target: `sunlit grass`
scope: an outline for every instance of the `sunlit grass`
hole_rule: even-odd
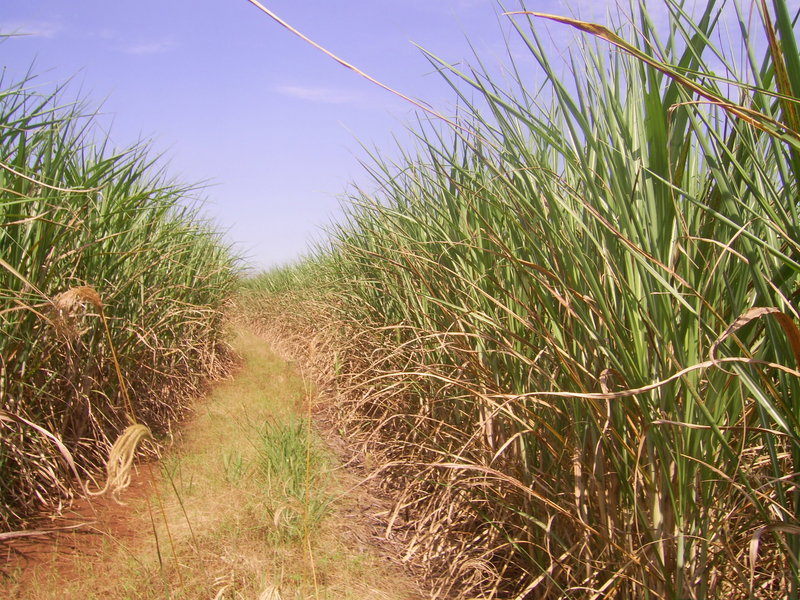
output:
[[[710,1],[703,13],[691,18],[669,1],[670,28],[655,29],[645,3],[634,5],[626,42],[600,27],[561,19],[588,34],[564,75],[537,34],[542,18],[527,13],[510,16],[529,56],[508,52],[515,62],[532,61],[547,80],[546,92],[535,98],[520,74],[513,93],[483,70],[451,66],[431,55],[465,106],[464,128],[444,133],[434,126],[419,129],[420,147],[398,166],[379,160],[372,169],[380,193],[358,193],[329,253],[272,282],[269,275],[250,284],[273,292],[257,306],[277,330],[325,326],[328,362],[346,422],[397,466],[387,471],[401,480],[400,506],[414,506],[415,533],[407,551],[440,577],[440,592],[509,597],[600,597],[635,598],[782,597],[797,593],[800,525],[795,475],[800,468],[799,360],[796,299],[800,261],[798,224],[798,96],[800,76],[792,18],[784,1],[776,0],[752,27],[747,10],[736,12],[744,64],[713,42],[723,3]],[[293,331],[290,339],[301,349],[310,340],[319,366],[319,337]]]
[[[278,539],[300,539],[307,536],[317,528],[327,509],[331,499],[326,491],[324,457],[306,421],[296,418],[283,423],[267,422],[261,431],[259,453],[259,469],[266,480],[270,501],[267,510],[269,519],[273,524]]]
[[[131,422],[143,422],[158,435],[169,431],[171,422],[182,414],[187,393],[195,389],[200,378],[220,371],[226,360],[221,336],[222,308],[236,278],[234,257],[212,226],[204,221],[192,199],[198,190],[172,182],[145,146],[118,150],[101,136],[93,115],[78,103],[65,101],[66,91],[42,92],[33,77],[17,82],[0,82],[0,337],[0,418],[0,529],[19,524],[29,513],[65,498],[77,483],[52,439],[60,439],[77,462],[82,480],[100,465],[117,434]]]

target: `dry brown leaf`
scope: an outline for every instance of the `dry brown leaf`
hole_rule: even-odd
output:
[[[753,307],[744,313],[733,322],[713,344],[710,351],[710,360],[717,361],[716,353],[719,346],[728,338],[743,327],[754,320],[766,315],[773,315],[781,326],[788,338],[794,355],[797,367],[800,367],[800,331],[791,316],[774,307]]]

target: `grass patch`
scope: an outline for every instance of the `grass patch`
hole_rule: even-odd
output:
[[[266,479],[270,505],[267,509],[269,516],[275,527],[278,538],[292,540],[306,537],[317,527],[327,510],[330,499],[325,490],[329,487],[324,474],[325,458],[313,436],[307,419],[290,418],[288,422],[280,423],[268,422],[261,432],[259,460],[260,471]]]

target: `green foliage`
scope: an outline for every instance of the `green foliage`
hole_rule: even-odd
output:
[[[448,543],[452,551],[426,554],[432,572],[447,573],[453,589],[472,596],[665,598],[784,597],[798,593],[800,498],[794,475],[800,471],[800,335],[796,305],[800,270],[798,68],[792,22],[785,1],[776,0],[758,28],[749,24],[747,13],[736,11],[744,63],[713,43],[724,3],[711,1],[695,19],[670,0],[667,34],[653,27],[646,2],[633,3],[627,41],[603,28],[569,19],[559,19],[591,35],[562,76],[536,31],[542,17],[526,14],[511,16],[519,36],[548,83],[538,96],[527,89],[522,66],[512,63],[516,91],[501,87],[485,70],[463,71],[430,55],[466,107],[461,129],[443,133],[433,126],[419,128],[419,151],[396,168],[379,160],[373,170],[381,193],[353,195],[348,222],[336,231],[330,315],[347,320],[336,355],[351,375],[341,383],[352,426],[383,433],[388,456],[414,466],[404,481],[402,498],[417,509],[413,554]]]
[[[0,81],[0,272],[0,406],[3,411],[37,424],[61,439],[78,462],[82,477],[102,464],[108,445],[133,418],[163,433],[183,410],[181,398],[197,384],[198,377],[219,369],[224,355],[219,353],[222,307],[236,279],[233,257],[212,227],[202,221],[191,200],[194,189],[170,182],[141,145],[120,152],[95,135],[94,118],[78,104],[63,102],[63,89],[46,95],[35,91],[33,78],[16,83]],[[74,482],[54,444],[39,432],[16,421],[0,422],[0,528],[7,528],[44,503],[69,494]],[[115,350],[132,405],[128,407],[112,354]],[[101,309],[110,330],[105,332]]]
[[[291,540],[306,536],[317,526],[328,510],[329,499],[324,490],[324,455],[315,443],[307,421],[292,417],[286,423],[267,422],[263,429],[260,442],[260,469],[265,478],[270,502],[268,509],[279,539]]]

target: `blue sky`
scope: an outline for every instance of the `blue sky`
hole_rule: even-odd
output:
[[[312,241],[324,235],[321,228],[339,215],[339,198],[352,182],[370,187],[358,161],[366,156],[359,143],[391,153],[398,140],[409,140],[404,128],[414,120],[412,107],[339,65],[275,23],[246,0],[72,0],[3,0],[0,9],[0,32],[27,32],[28,36],[11,38],[0,45],[0,55],[7,78],[16,79],[32,65],[44,91],[72,76],[74,90],[96,107],[100,105],[113,142],[121,148],[145,139],[168,160],[170,174],[184,182],[207,181],[205,213],[227,232],[227,238],[259,268],[285,263],[301,255]],[[320,44],[389,85],[451,115],[455,97],[413,43],[453,63],[471,59],[473,46],[488,64],[501,65],[510,25],[493,0],[263,0],[263,4]],[[614,0],[572,1],[586,17],[600,20]],[[529,0],[528,9],[570,15],[561,0]],[[573,34],[564,27],[554,30],[560,52]],[[519,3],[509,0],[504,7],[517,10]]]

